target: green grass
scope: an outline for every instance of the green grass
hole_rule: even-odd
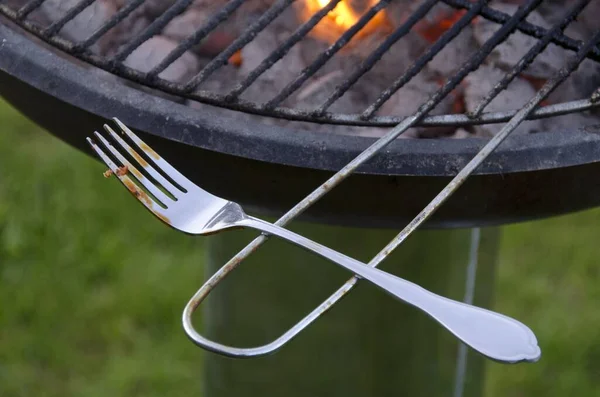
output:
[[[492,365],[488,384],[489,396],[497,397],[538,396],[600,396],[600,246],[598,238],[600,227],[600,211],[593,210],[538,222],[511,226],[504,229],[498,277],[497,300],[496,309],[517,316],[535,330],[543,350],[543,356],[539,363],[525,367]]]
[[[116,182],[103,180],[101,165],[39,129],[6,105],[0,102],[0,396],[131,396],[198,395],[201,389],[202,353],[187,340],[180,326],[180,310],[201,281],[204,257],[200,239],[191,239],[168,229],[147,214]],[[549,397],[600,395],[600,276],[598,232],[600,228],[600,211],[595,210],[540,222],[505,227],[498,276],[496,309],[515,316],[533,327],[542,343],[544,356],[538,364],[513,366],[490,364],[486,397],[544,396]]]
[[[165,227],[151,217],[117,183],[102,178],[102,165],[39,129],[4,104],[0,104],[0,395],[5,396],[146,396],[187,395],[201,388],[201,351],[190,343],[181,329],[180,316],[183,306],[202,281],[204,254],[198,239],[190,239]]]

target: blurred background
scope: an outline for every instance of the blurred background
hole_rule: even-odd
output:
[[[181,327],[180,316],[184,305],[203,280],[204,259],[203,239],[181,235],[158,222],[125,193],[117,181],[103,179],[104,166],[41,130],[0,100],[0,396],[57,396],[74,395],[99,396],[201,395],[203,351],[189,342]],[[503,228],[494,309],[522,320],[536,332],[544,354],[537,364],[510,366],[488,362],[485,397],[554,396],[600,396],[600,296],[600,209]]]

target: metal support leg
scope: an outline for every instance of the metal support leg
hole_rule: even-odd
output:
[[[460,345],[446,330],[417,310],[392,298],[364,281],[357,289],[288,345],[273,356],[247,360],[231,359],[207,353],[205,363],[205,397],[248,396],[389,396],[468,397],[481,396],[484,373],[484,358]],[[273,239],[221,284],[207,300],[203,320],[207,335],[216,340],[239,346],[258,345],[279,335],[338,287],[351,275],[336,266],[285,243]],[[383,268],[440,294],[459,300],[470,300],[481,307],[491,307],[498,242],[498,229],[418,231],[386,261]],[[295,223],[293,230],[351,256],[366,262],[373,256],[396,234],[392,231],[344,228]],[[212,273],[256,235],[250,232],[228,232],[209,238],[208,272]]]

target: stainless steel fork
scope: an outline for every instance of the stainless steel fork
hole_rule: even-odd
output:
[[[503,362],[537,361],[541,355],[534,333],[526,326],[516,320],[491,311],[441,297],[415,284],[360,262],[290,231],[246,214],[238,204],[215,196],[203,190],[186,178],[133,133],[129,128],[115,118],[122,132],[134,145],[135,149],[109,126],[104,124],[104,129],[113,138],[116,147],[96,131],[95,136],[121,166],[117,165],[105,151],[91,139],[86,139],[110,170],[145,207],[163,222],[176,229],[192,235],[206,235],[233,228],[252,228],[270,235],[277,236],[325,258],[345,268],[360,277],[371,282],[391,295],[424,311],[466,344],[488,357]],[[133,159],[145,171],[145,176],[128,158]],[[128,175],[133,175],[137,184]],[[129,153],[127,158],[121,151]]]

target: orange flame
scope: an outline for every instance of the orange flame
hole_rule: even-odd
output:
[[[355,11],[346,3],[346,2],[342,1],[329,13],[328,17],[333,19],[340,28],[347,29],[354,25],[358,21],[359,17]],[[324,8],[329,4],[330,0],[316,0],[320,8]]]
[[[357,10],[347,1],[342,0],[330,11],[326,17],[321,20],[311,32],[311,35],[329,42],[333,42],[345,31],[357,23],[365,10]],[[390,24],[388,19],[384,11],[380,11],[367,23],[355,37],[356,38],[364,37],[382,29],[389,30]],[[308,20],[312,15],[328,5],[331,0],[304,0],[302,6],[302,20]],[[375,0],[367,0],[364,4],[369,7],[373,6],[377,1]]]

